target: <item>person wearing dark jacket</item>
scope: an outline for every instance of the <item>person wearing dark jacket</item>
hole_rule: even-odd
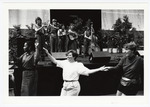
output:
[[[122,58],[118,64],[114,67],[105,67],[106,72],[107,71],[111,71],[114,70],[123,71],[116,95],[118,96],[125,95],[135,95],[137,94],[139,90],[139,86],[141,81],[141,77],[143,74],[143,64],[144,66],[143,62],[143,58],[139,56],[140,55],[136,53],[138,53],[136,49],[137,46],[136,45],[134,42],[129,43],[125,44],[126,56]]]

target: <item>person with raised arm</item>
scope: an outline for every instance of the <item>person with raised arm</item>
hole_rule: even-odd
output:
[[[35,43],[31,41],[26,41],[24,44],[24,48],[23,46],[24,52],[19,58],[15,57],[14,58],[14,62],[15,60],[16,64],[21,71],[22,69],[22,77],[21,92],[21,96],[36,96],[37,94],[37,88],[38,74],[36,68],[37,64],[39,60],[39,47],[38,49],[39,43]]]
[[[63,69],[63,81],[64,79],[63,87],[61,91],[61,96],[78,96],[80,91],[80,84],[78,80],[80,75],[84,75],[88,76],[90,74],[100,71],[104,71],[104,67],[105,66],[94,69],[89,69],[83,65],[83,63],[75,61],[78,56],[77,52],[74,50],[70,50],[66,53],[67,59],[65,60],[57,60],[50,54],[46,48],[43,48],[50,59],[53,63],[57,65],[57,67],[59,67]]]

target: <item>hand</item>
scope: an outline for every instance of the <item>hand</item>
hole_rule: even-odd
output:
[[[100,67],[100,71],[109,71],[108,67],[105,67],[105,64],[104,66]]]
[[[35,47],[38,48],[39,44],[40,43],[35,42]]]
[[[111,67],[105,67],[105,71],[109,71],[110,68],[113,68]]]

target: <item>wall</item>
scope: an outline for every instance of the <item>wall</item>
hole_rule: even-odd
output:
[[[9,28],[13,28],[13,25],[17,25],[21,24],[21,29],[25,29],[25,28],[27,29],[26,25],[30,25],[31,23],[35,23],[35,18],[38,17],[42,17],[40,18],[44,21],[42,22],[47,22],[45,21],[50,20],[50,13],[49,11],[51,10],[47,9],[48,10],[41,9],[43,10],[39,9],[41,10],[35,9],[37,10],[31,9],[33,10],[29,9],[25,10],[21,9],[10,9],[9,12]]]

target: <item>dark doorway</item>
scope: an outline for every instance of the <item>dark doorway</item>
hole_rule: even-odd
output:
[[[100,28],[101,30],[101,10],[95,10],[91,9],[93,10],[85,9],[52,9],[51,8],[50,13],[51,20],[54,18],[58,20],[59,23],[62,23],[66,25],[67,26],[71,23],[73,23],[73,20],[78,17],[79,19],[80,17],[83,21],[83,26],[85,25],[87,20],[90,19],[91,19],[92,23],[93,21],[95,31],[99,30]]]

